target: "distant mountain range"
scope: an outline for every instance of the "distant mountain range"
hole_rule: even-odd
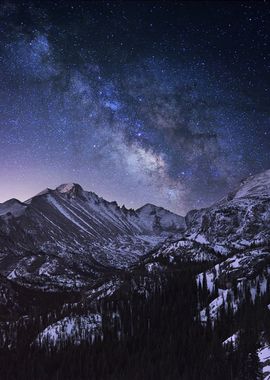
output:
[[[270,170],[242,181],[238,189],[208,208],[190,211],[185,218],[155,205],[148,204],[136,210],[119,207],[116,202],[108,202],[94,193],[83,190],[81,186],[73,183],[61,185],[54,190],[46,189],[32,198],[24,202],[12,199],[0,205],[0,236],[1,274],[22,284],[29,282],[41,284],[43,288],[47,286],[66,287],[73,287],[75,279],[78,287],[91,283],[102,273],[128,267],[142,260],[156,262],[161,257],[171,263],[178,260],[205,262],[221,260],[225,262],[229,258],[232,267],[232,253],[249,261],[262,260],[267,254],[270,238]],[[249,271],[255,270],[253,264]],[[251,254],[256,250],[256,255]]]
[[[93,341],[96,336],[103,336],[102,312],[98,312],[101,300],[114,300],[124,296],[130,303],[134,294],[145,297],[146,302],[150,295],[165,287],[172,273],[176,273],[183,268],[197,268],[196,280],[199,291],[204,288],[204,301],[198,303],[200,323],[216,323],[226,310],[230,310],[230,316],[241,312],[241,306],[249,297],[254,302],[259,298],[265,301],[270,289],[270,170],[248,178],[226,197],[207,208],[190,211],[184,218],[154,205],[148,204],[136,210],[119,207],[116,202],[109,202],[73,183],[61,185],[54,190],[47,189],[25,202],[12,199],[0,205],[0,290],[1,296],[0,315],[5,331],[0,347],[7,341],[12,348],[17,343],[13,331],[35,310],[38,316],[44,312],[47,316],[31,338],[31,342],[40,345],[58,346],[70,336],[77,346],[83,340]],[[258,351],[264,378],[268,378],[268,360],[265,355],[270,355],[270,346],[264,335],[264,331],[260,331]],[[121,313],[112,308],[108,317],[114,325],[121,326]],[[224,345],[236,344],[241,329],[224,338]],[[52,292],[58,296],[56,301]],[[232,332],[232,325],[227,330]]]
[[[184,218],[160,207],[148,204],[136,210],[119,207],[116,202],[109,202],[99,197],[93,192],[84,191],[80,185],[72,183],[61,185],[54,190],[46,189],[32,198],[24,202],[12,199],[0,205],[0,237],[1,273],[11,279],[22,282],[42,281],[42,288],[48,283],[66,287],[73,286],[75,277],[77,285],[87,283],[100,272],[106,271],[112,268],[122,268],[134,263],[158,243],[163,241],[170,236],[183,232],[186,223]]]

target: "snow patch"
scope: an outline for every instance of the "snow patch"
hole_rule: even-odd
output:
[[[267,345],[261,348],[257,351],[259,359],[263,373],[263,376],[264,380],[270,380],[270,346]]]
[[[82,316],[66,317],[49,326],[38,335],[34,343],[39,346],[46,345],[49,347],[54,346],[58,346],[62,343],[66,341],[70,341],[76,345],[79,345],[82,341],[86,341],[93,342],[98,336],[102,336],[102,319],[100,314],[88,314],[90,315]]]

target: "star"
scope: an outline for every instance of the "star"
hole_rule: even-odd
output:
[[[269,34],[270,8],[268,3],[263,4],[234,2],[230,7],[221,2],[208,4],[197,2],[194,7],[185,1],[178,6],[164,2],[154,4],[130,2],[125,3],[111,2],[57,2],[50,4],[43,2],[28,4],[14,1],[12,7],[1,6],[0,110],[1,114],[0,137],[0,202],[12,197],[23,200],[48,187],[55,187],[63,182],[75,182],[105,198],[136,208],[146,203],[155,203],[183,215],[190,209],[207,206],[231,191],[245,176],[270,168],[269,113]]]

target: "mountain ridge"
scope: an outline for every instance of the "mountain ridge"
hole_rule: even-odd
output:
[[[24,202],[14,200],[5,202],[4,206],[0,205],[0,234],[2,264],[1,269],[3,274],[16,278],[42,278],[49,282],[51,275],[55,275],[55,282],[60,282],[62,275],[69,278],[68,282],[76,275],[76,271],[85,273],[99,271],[101,267],[115,268],[126,267],[135,261],[158,243],[172,234],[176,234],[183,231],[185,227],[184,218],[160,207],[152,205],[146,205],[136,210],[121,207],[115,202],[108,202],[93,192],[85,191],[79,184],[72,183],[60,185],[55,189],[46,189]]]
[[[93,345],[107,334],[106,329],[115,332],[117,341],[123,343],[126,332],[122,325],[131,318],[130,339],[134,340],[133,323],[137,320],[139,331],[146,320],[146,333],[159,314],[163,312],[161,327],[167,324],[168,314],[174,316],[176,330],[179,325],[179,317],[183,318],[182,309],[189,297],[194,297],[194,313],[188,316],[203,329],[210,329],[225,350],[236,335],[241,339],[242,321],[247,301],[255,311],[258,306],[265,314],[269,313],[270,265],[270,204],[268,172],[244,180],[236,191],[207,208],[189,211],[184,220],[162,208],[148,204],[136,210],[129,210],[115,202],[108,202],[74,184],[63,184],[55,190],[50,189],[32,198],[25,205],[10,200],[10,207],[23,207],[23,213],[15,217],[10,212],[0,217],[1,266],[0,289],[4,301],[0,306],[5,313],[3,322],[1,346],[17,347],[17,331],[23,331],[26,336],[24,344],[57,352],[70,343],[78,347],[82,342]],[[270,353],[269,342],[263,338],[266,331],[261,320],[259,335],[260,339],[253,348],[260,358],[265,350]],[[143,312],[152,301],[155,306],[151,315]],[[263,372],[267,372],[267,362],[260,359]],[[234,350],[237,350],[238,338],[234,341]],[[175,311],[174,306],[179,301],[180,308]],[[38,315],[31,315],[38,307]],[[11,321],[11,315],[15,315],[15,320]],[[51,301],[44,301],[45,295]],[[218,326],[225,326],[225,331]]]

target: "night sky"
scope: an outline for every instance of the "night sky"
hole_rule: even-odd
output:
[[[0,9],[0,203],[13,196],[23,201],[46,187],[54,188],[64,182],[75,182],[105,198],[135,208],[150,202],[182,214],[190,209],[204,207],[219,199],[236,186],[242,178],[270,168],[270,49],[269,45],[270,23],[270,3],[264,2],[75,2],[5,2],[1,1]]]

